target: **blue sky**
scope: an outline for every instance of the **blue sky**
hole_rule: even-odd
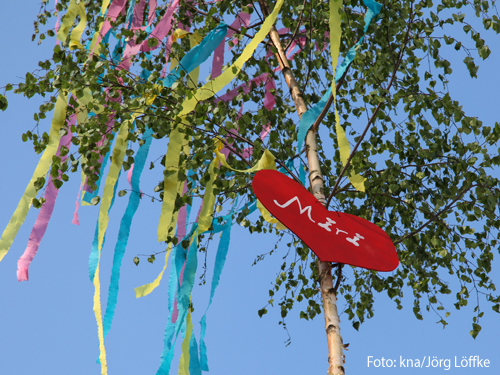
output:
[[[30,212],[9,253],[0,264],[0,373],[5,374],[99,374],[97,329],[92,308],[93,286],[88,277],[87,266],[97,214],[97,207],[80,208],[80,227],[71,224],[79,183],[75,173],[60,192],[51,223],[30,269],[30,281],[19,283],[16,278],[17,259],[24,251],[37,211]],[[281,262],[280,252],[256,266],[251,266],[256,256],[274,248],[272,236],[251,236],[236,225],[233,230],[227,263],[208,316],[207,343],[211,374],[325,374],[327,367],[327,355],[323,316],[311,321],[299,320],[299,310],[291,312],[286,322],[293,342],[286,348],[287,333],[278,325],[279,308],[268,309],[270,313],[259,319],[257,311],[267,303],[268,290]],[[500,317],[484,304],[483,330],[475,341],[471,338],[472,308],[451,311],[448,328],[442,330],[434,313],[424,313],[424,321],[417,321],[412,312],[413,299],[410,290],[406,290],[401,312],[386,295],[377,295],[375,305],[375,317],[362,324],[359,333],[352,328],[345,315],[341,316],[343,341],[350,344],[346,357],[346,373],[380,374],[384,373],[413,374],[423,370],[415,368],[400,368],[400,359],[434,358],[451,360],[450,374],[498,374],[500,367],[497,344],[500,330]],[[123,265],[119,300],[112,329],[106,341],[109,374],[156,374],[163,345],[163,332],[168,315],[166,281],[152,295],[136,300],[132,288],[154,280],[163,265],[161,257],[152,265],[143,258],[138,268],[132,262],[133,256],[161,251],[165,247],[156,241],[156,229],[160,205],[144,199],[136,215]],[[0,141],[2,206],[0,210],[0,229],[5,228],[33,172],[39,157],[30,144],[21,142],[21,133],[34,127],[33,113],[42,102],[37,98],[29,99],[8,94],[9,109],[0,113],[0,126],[3,135]],[[38,11],[38,0],[21,2],[3,2],[0,16],[1,56],[0,86],[18,81],[26,72],[36,69],[38,61],[50,57],[54,39],[39,46],[31,40],[34,20]],[[481,65],[478,80],[471,80],[465,70],[457,65],[456,70],[462,78],[451,83],[449,88],[463,103],[466,110],[493,125],[496,117],[499,51],[495,49],[498,39],[490,38],[491,57]],[[118,198],[111,215],[111,223],[107,238],[110,246],[103,248],[102,269],[103,292],[107,286],[112,262],[111,246],[116,239],[118,228],[128,197]],[[209,286],[195,286],[193,298],[195,309],[195,331],[199,335],[198,321],[208,302]],[[454,368],[454,360],[476,355],[491,362],[489,369]],[[143,191],[151,190],[161,178],[159,168],[144,174]],[[397,368],[368,367],[368,357],[396,359]],[[159,141],[153,147],[150,157],[155,158],[166,150],[166,141]],[[441,367],[424,369],[429,375],[447,371],[443,362]],[[212,251],[207,258],[209,282],[211,278]],[[493,278],[498,281],[500,277],[496,260]],[[50,122],[41,122],[42,130],[48,130]],[[338,308],[342,310],[343,302],[341,297]]]

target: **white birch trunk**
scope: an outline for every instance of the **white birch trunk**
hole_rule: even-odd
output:
[[[317,262],[320,279],[320,287],[323,303],[325,319],[325,328],[327,337],[328,349],[328,361],[329,365],[328,372],[329,375],[344,375],[343,358],[343,346],[340,331],[340,321],[337,309],[337,301],[333,285],[331,265],[329,262],[322,262],[318,260]],[[307,153],[309,172],[309,177],[312,193],[324,206],[326,202],[324,192],[323,177],[321,173],[316,140],[316,131],[311,129],[307,134],[305,142]],[[289,88],[299,116],[300,118],[307,109],[304,102],[302,94],[294,77],[280,41],[279,35],[274,25],[270,31],[269,36],[277,50],[276,56],[287,84]],[[266,4],[261,0],[258,1],[265,16],[269,15],[269,10]]]

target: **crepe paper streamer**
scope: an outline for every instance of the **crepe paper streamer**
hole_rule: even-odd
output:
[[[132,27],[136,27],[137,28],[143,26],[144,19],[144,12],[146,4],[146,0],[140,0],[135,6],[133,12],[133,16]]]
[[[134,166],[134,171],[130,182],[132,190],[130,194],[129,201],[120,225],[117,244],[115,246],[112,270],[105,316],[103,322],[104,338],[110,330],[116,306],[119,289],[120,269],[128,241],[133,217],[140,203],[141,196],[139,182],[148,155],[153,133],[152,129],[148,128],[143,136],[144,143],[140,148],[136,156]]]
[[[195,276],[198,262],[197,254],[198,240],[198,232],[197,229],[191,239],[191,244],[187,256],[185,271],[182,280],[182,285],[178,289],[178,303],[179,317],[175,323],[173,339],[175,343],[183,323],[187,318],[189,308],[191,292],[194,285]],[[169,373],[170,368],[175,346],[173,344],[165,354],[165,350],[168,346],[165,347],[160,366],[157,372],[157,375]],[[172,323],[168,323],[167,328],[172,325]]]
[[[57,190],[52,182],[52,175],[49,175],[49,179],[47,185],[44,198],[46,200],[40,209],[37,218],[30,235],[27,247],[23,255],[19,258],[18,263],[17,275],[18,281],[28,281],[29,267],[38,250],[41,241],[44,235],[51,217],[59,190],[58,188]],[[60,156],[61,145],[70,148],[71,144],[72,133],[69,132],[62,137],[59,143],[59,147],[56,155]],[[73,115],[69,123],[69,127],[75,123],[75,116]],[[66,155],[61,158],[61,163],[64,163],[68,156]]]
[[[365,23],[364,32],[359,41],[348,52],[345,58],[336,72],[333,85],[328,89],[318,103],[302,115],[302,117],[299,122],[299,127],[297,139],[298,143],[298,151],[300,152],[307,133],[320,114],[323,110],[332,92],[335,92],[335,82],[339,81],[349,65],[353,62],[357,52],[363,40],[369,26],[374,19],[376,19],[382,7],[382,5],[372,0],[364,0],[364,4],[368,7],[364,20]],[[343,129],[339,124],[338,113],[336,114],[336,130],[338,137],[339,147],[341,152],[341,158],[344,165],[347,160],[350,153],[350,147]],[[359,191],[364,191],[364,178],[353,173],[350,177],[351,182]],[[329,37],[332,38],[334,33],[332,28],[335,28],[335,21],[330,18],[330,27],[332,30]],[[336,67],[336,59],[331,59],[335,61],[331,64]],[[334,15],[332,7],[330,11],[331,16]],[[332,51],[332,58],[334,54],[334,51]],[[331,40],[331,45],[334,45]],[[336,30],[339,34],[341,32]],[[339,146],[342,143],[342,147]]]
[[[179,212],[180,211],[174,212],[175,200],[178,194],[179,196],[184,189],[185,181],[179,181],[176,177],[176,173],[174,168],[174,173],[166,177],[164,181],[164,192],[163,203],[167,198],[167,204],[162,206],[162,214],[160,217],[160,224],[158,230],[158,235],[163,235],[166,241],[169,236],[171,236],[176,226]],[[173,136],[171,132],[171,140],[167,152],[175,152],[175,150],[179,150],[179,156],[181,151],[187,155],[190,151],[188,143],[179,148],[181,142],[176,140],[180,137],[180,133],[176,127]],[[158,286],[162,278],[164,272],[167,266],[168,257],[166,255],[165,264],[161,272],[153,283],[145,285],[143,290],[141,288],[142,296],[149,294]],[[176,190],[168,189],[168,195],[166,198],[167,192],[167,185],[176,186]],[[165,206],[168,211],[169,217],[163,216],[164,213],[163,209]],[[165,221],[165,227],[161,226],[162,217]],[[136,289],[136,297],[139,298],[138,293]],[[171,146],[172,139],[174,140],[174,144]],[[171,153],[170,160],[173,159]],[[165,164],[167,165],[167,157]],[[179,163],[177,158],[177,165]]]
[[[176,236],[178,240],[182,239],[185,235],[187,231],[187,227],[188,223],[187,224],[188,216],[187,207],[191,207],[190,206],[189,204],[182,206],[179,211],[178,220],[178,226]],[[182,196],[186,195],[187,191],[187,183],[185,183],[183,189]]]
[[[174,337],[179,311],[175,302],[176,290],[179,290],[182,285],[183,273],[184,268],[187,258],[186,253],[180,244],[182,242],[190,239],[198,228],[198,224],[196,222],[192,227],[190,231],[179,243],[172,251],[172,263],[168,285],[168,307],[170,312],[164,336],[164,348],[162,356],[163,371],[157,373],[169,373],[164,371],[167,367],[169,368],[174,354],[171,350],[173,345],[172,340]],[[190,352],[191,356],[190,371],[196,371],[196,357],[193,353],[195,342],[191,341],[191,347]],[[218,223],[218,219],[214,219],[213,226],[214,229],[212,233],[216,233],[224,229],[224,226]],[[245,205],[241,210],[248,209],[250,214],[254,212],[256,208],[255,201]],[[136,288],[136,297],[140,297],[137,292],[141,287]],[[197,375],[197,372],[192,373]]]
[[[225,167],[236,172],[243,173],[254,173],[262,169],[276,169],[275,162],[275,158],[273,154],[269,150],[265,149],[263,154],[261,158],[254,167],[244,170],[237,170],[233,168],[227,163],[225,155],[220,152],[222,149],[222,142],[219,142],[218,146],[215,150],[219,160]]]
[[[133,13],[135,8],[135,4],[136,0],[130,0],[128,9],[127,10],[126,19],[125,24],[128,30],[131,27],[133,19]]]
[[[310,129],[324,108],[332,92],[331,86],[323,96],[318,103],[317,103],[303,114],[299,121],[297,139],[297,151],[301,152],[307,133]]]
[[[102,35],[101,32],[103,26],[103,22],[102,21],[99,25],[96,34],[95,32],[90,45],[89,48],[90,52],[91,51],[89,55],[90,57],[94,52],[94,51],[98,54],[100,54],[100,43],[98,43],[98,38]],[[101,8],[101,16],[105,18],[107,14],[107,10],[110,2],[110,0],[103,0],[103,2]],[[121,1],[119,0],[114,0],[117,1]]]
[[[77,198],[75,204],[75,209],[73,217],[72,224],[79,225],[79,214],[78,216],[79,204],[80,194],[82,193],[83,183],[83,181],[80,185],[79,194],[78,192]]]
[[[52,162],[52,158],[57,152],[61,136],[59,132],[65,123],[68,99],[66,93],[60,92],[55,107],[49,137],[49,142],[21,199],[16,209],[0,239],[0,262],[9,250],[19,229],[25,220],[32,202],[32,199],[36,197],[37,193],[34,184],[37,178],[45,176],[49,170],[50,166]]]
[[[149,52],[161,46],[161,40],[170,32],[172,24],[173,15],[176,11],[178,7],[179,0],[175,0],[168,8],[163,17],[158,24],[151,33],[150,35],[156,38],[158,42],[156,46],[152,47],[148,46],[149,37],[141,43],[137,44],[132,40],[126,45],[122,61],[119,65],[118,69],[129,70],[132,64],[132,56],[136,55],[140,51],[145,52]]]
[[[210,81],[202,87],[197,90],[191,98],[186,99],[183,103],[183,110],[179,113],[179,117],[185,115],[193,110],[199,101],[203,101],[212,97],[224,87],[233,80],[242,68],[245,62],[251,57],[258,46],[264,39],[267,35],[270,29],[275,22],[284,0],[278,0],[273,11],[265,20],[261,28],[245,48],[242,53],[235,62],[218,77]]]
[[[215,219],[213,224],[214,228],[214,232],[218,230],[222,230],[222,232],[215,260],[214,268],[214,272],[212,280],[209,302],[201,321],[200,352],[201,369],[204,371],[209,371],[207,360],[207,348],[204,339],[206,331],[206,317],[208,310],[211,305],[215,291],[219,284],[221,275],[225,264],[229,247],[233,214],[234,210],[238,203],[238,198],[237,198],[231,209],[230,213],[222,218],[226,222],[223,224],[217,224]]]
[[[91,56],[94,52],[99,52],[99,47],[97,47],[97,51],[94,50],[96,49],[91,46],[97,46],[100,44],[102,36],[107,35],[111,28],[111,22],[116,21],[117,17],[121,14],[125,7],[128,0],[113,0],[112,4],[110,5],[109,9],[106,14],[106,20],[101,24],[101,28],[99,33],[95,34],[90,45],[88,46],[90,51]]]
[[[175,200],[178,192],[179,184],[177,177],[177,172],[179,167],[179,163],[182,146],[182,142],[184,138],[184,134],[180,132],[179,125],[171,131],[171,134],[165,160],[165,166],[164,189],[162,206],[158,229],[158,242],[166,241],[169,233],[171,232],[172,220],[174,216]]]
[[[251,18],[251,14],[243,11],[236,16],[236,20],[235,21],[232,25],[235,29],[241,29],[241,27],[245,27],[246,28],[249,26]],[[229,46],[229,50],[230,50],[239,43],[239,39],[237,38],[233,38],[231,42],[233,43],[233,46]],[[233,31],[230,35],[228,33],[228,38],[232,36],[235,32],[234,30],[230,30]],[[252,4],[248,5],[252,7]]]
[[[179,369],[178,371],[179,375],[189,375],[190,351],[190,342],[192,337],[193,331],[193,326],[191,316],[191,311],[189,310],[187,315],[186,322],[186,326],[184,330],[184,339],[181,346],[182,352],[179,364]]]
[[[98,327],[99,347],[100,354],[99,355],[99,362],[101,365],[101,375],[107,375],[107,364],[105,348],[104,343],[103,329],[100,296],[100,291],[99,268],[99,262],[98,262],[93,282],[95,291],[94,296],[94,304],[93,309]],[[100,251],[99,256],[100,258]]]
[[[94,297],[94,312],[98,327],[99,345],[100,351],[99,360],[101,364],[101,369],[102,375],[107,374],[107,366],[104,342],[103,325],[101,308],[100,293],[99,264],[106,231],[109,220],[109,210],[112,204],[115,195],[114,193],[123,162],[127,145],[127,139],[130,125],[133,120],[127,120],[122,123],[116,139],[116,143],[114,148],[110,167],[103,191],[103,196],[101,202],[98,223],[98,231],[97,262],[95,270],[93,274],[93,281],[95,290]],[[134,119],[139,114],[135,114],[131,117]],[[88,273],[92,274],[91,269]]]
[[[330,34],[330,52],[332,60],[332,66],[335,71],[337,65],[339,53],[341,37],[341,20],[339,12],[342,6],[342,1],[334,0],[330,0],[330,16],[329,20]],[[344,130],[341,126],[336,103],[336,94],[335,79],[334,79],[331,86],[331,90],[333,97],[333,101],[337,138],[341,162],[345,166],[350,153],[350,145],[345,134]],[[361,176],[357,175],[353,172],[349,178],[357,190],[364,191],[364,180]]]
[[[332,60],[332,66],[336,68],[339,51],[340,43],[340,25],[341,21],[334,0],[330,0],[330,40]],[[343,165],[346,166],[351,150],[345,132],[340,123],[336,102],[336,93],[335,80],[333,80],[331,88],[335,113],[336,127],[337,137],[339,146],[340,156]],[[365,188],[364,182],[365,178],[353,171],[350,175],[349,179],[353,186],[359,191],[364,192]],[[369,9],[367,13],[368,17],[364,32],[365,33],[375,15],[371,14],[378,9],[377,16],[382,6],[372,1],[368,1]],[[364,38],[364,33],[363,35],[359,42]],[[345,64],[344,72],[347,67]],[[357,49],[355,45],[355,52]],[[357,44],[358,48],[360,44]]]
[[[201,375],[202,373],[201,365],[200,363],[200,359],[198,355],[198,345],[195,336],[193,331],[191,338],[189,346],[190,359],[189,366],[189,374],[192,375]]]
[[[213,185],[218,175],[218,165],[219,161],[217,155],[210,164],[208,169],[210,178],[206,185],[205,190],[202,207],[198,221],[199,225],[199,231],[202,233],[206,231],[210,228],[212,222],[215,202],[216,198],[213,189]]]
[[[154,20],[155,14],[156,16],[157,0],[149,0],[148,18],[147,22],[149,23],[147,24],[152,24]]]
[[[149,294],[157,287],[158,287],[161,281],[168,264],[168,259],[170,255],[172,248],[171,244],[169,244],[165,257],[165,263],[163,269],[154,281],[150,283],[134,288],[136,298],[144,297]],[[183,188],[183,183],[178,183],[176,194],[182,192]],[[172,222],[174,226],[177,221],[178,216],[179,212],[173,214]],[[172,232],[172,230],[166,232],[169,236]]]
[[[222,73],[222,69],[224,62],[225,44],[221,44],[216,49],[213,57],[212,66],[212,70],[211,74],[212,78],[216,78]],[[231,25],[231,28],[228,29],[226,37],[229,38],[235,33],[234,29],[239,29],[243,25],[247,28],[250,22],[251,15],[242,11],[237,16],[235,20]],[[232,41],[235,46],[239,42],[239,38],[234,38]]]
[[[56,23],[54,29],[56,36],[59,30],[60,18],[59,20],[59,15],[58,13]],[[55,0],[54,4],[54,8],[57,8],[58,0]],[[59,40],[56,40],[56,45],[59,45]]]
[[[70,37],[70,48],[83,48],[80,42],[81,37],[84,30],[86,28],[87,20],[85,9],[83,0],[77,4],[75,0],[71,0],[64,18],[62,23],[58,31],[57,35],[57,39],[62,42],[66,41],[66,39],[73,24],[77,15],[80,17],[80,22],[73,30]]]
[[[189,73],[208,59],[208,58],[217,47],[217,46],[221,44],[224,39],[227,32],[228,25],[221,23],[214,29],[201,41],[201,43],[195,46],[184,56],[179,64],[170,75],[169,75],[164,79],[163,84],[166,87],[170,87],[176,80],[180,78],[180,73],[182,69],[187,73]]]
[[[183,284],[182,270],[187,259],[186,254],[182,246],[178,245],[174,250],[170,277],[169,282],[169,309],[170,313],[168,323],[165,330],[164,341],[164,349],[161,357],[162,363],[157,374],[168,374],[174,353],[174,348],[172,340],[176,337],[176,333],[178,326],[182,327],[182,316],[177,309],[177,305],[174,305],[176,290],[179,292]],[[221,218],[227,222],[221,225],[218,218],[213,221],[212,226],[214,229],[211,233],[217,233],[224,230],[228,226],[232,225],[231,217],[233,216],[230,214]],[[197,369],[196,358],[193,353],[195,343],[192,342],[190,351],[192,360],[190,367],[191,374],[198,374]],[[248,209],[250,214],[254,212],[256,208],[256,202],[254,201],[245,205],[241,210]],[[184,237],[183,241],[193,236],[193,233],[197,232],[198,226],[196,222],[188,235]],[[218,260],[222,260],[222,254],[228,251],[221,248],[219,244],[220,251]],[[221,246],[225,246],[223,241]],[[180,314],[181,319],[177,319]],[[178,281],[178,275],[181,275]]]
[[[93,281],[99,257],[99,233],[100,223],[98,217],[94,234],[94,240],[93,240],[91,252],[89,256],[88,271],[90,280]],[[113,206],[115,201],[118,184],[115,184],[111,201],[108,211],[108,216]],[[106,237],[105,233],[102,241],[101,248],[104,247]],[[118,176],[118,180],[121,174],[121,170]]]
[[[287,229],[288,228],[277,219],[272,217],[270,213],[262,204],[258,199],[257,201],[257,207],[259,210],[262,216],[268,223],[272,224],[276,224],[276,229],[279,230]]]

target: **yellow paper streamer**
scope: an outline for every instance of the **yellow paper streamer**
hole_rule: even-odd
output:
[[[205,193],[202,206],[199,217],[198,222],[199,224],[198,229],[201,234],[206,231],[210,228],[213,218],[214,207],[215,201],[215,196],[213,190],[213,185],[218,175],[218,159],[216,156],[210,164],[209,167],[210,180],[208,181],[205,189]]]
[[[78,5],[75,0],[71,0],[64,18],[62,23],[58,31],[57,38],[59,41],[64,42],[65,41],[74,22],[77,15],[81,16],[80,17],[80,22],[73,30],[70,37],[70,48],[84,48],[80,42],[82,34],[87,24],[87,18],[83,0]]]
[[[169,244],[165,257],[165,261],[163,269],[154,281],[150,283],[134,288],[136,298],[144,297],[149,294],[157,287],[158,287],[161,281],[168,264],[168,260],[172,249],[172,244]],[[178,184],[177,191],[178,194],[182,194],[183,189],[185,181]],[[179,211],[176,211],[173,217],[173,226],[175,229],[175,223],[176,225]],[[172,228],[171,231],[167,232],[167,235],[173,236],[174,232]]]
[[[276,170],[275,159],[274,155],[268,150],[264,150],[264,154],[254,167],[244,170],[238,170],[233,168],[227,163],[225,155],[221,153],[219,147],[215,152],[222,165],[236,172],[245,173],[254,173],[260,170],[265,169],[271,169]]]
[[[166,241],[169,234],[168,230],[172,225],[175,229],[176,220],[172,223],[173,214],[175,206],[175,199],[178,193],[178,188],[179,183],[177,178],[177,174],[179,169],[179,163],[182,146],[184,148],[182,151],[186,154],[190,152],[187,139],[185,147],[181,145],[184,135],[180,132],[180,128],[176,127],[171,133],[165,161],[165,169],[166,175],[164,178],[164,194],[159,222],[158,232],[157,233],[159,242]],[[190,78],[188,81],[188,87],[195,88],[198,82],[199,76],[199,66],[190,73]],[[192,48],[198,44],[202,39],[197,32],[190,35],[190,44]],[[171,66],[172,71],[177,64],[172,64],[178,60],[173,60]],[[177,29],[176,31],[184,32],[183,30]],[[180,37],[187,35],[187,32],[181,36]]]
[[[9,250],[21,226],[25,220],[32,202],[32,199],[35,198],[37,193],[34,184],[37,178],[45,176],[48,172],[51,165],[53,156],[56,154],[61,136],[60,137],[59,131],[65,123],[68,99],[66,93],[60,92],[55,107],[49,137],[49,142],[46,148],[22,197],[16,209],[0,239],[0,262]]]
[[[186,323],[186,331],[184,339],[181,348],[182,348],[182,352],[179,364],[179,368],[178,373],[180,375],[189,375],[189,365],[190,359],[189,346],[193,329],[191,314],[191,310],[189,308]]]
[[[137,287],[134,289],[136,298],[144,297],[145,296],[149,294],[159,285],[167,266],[169,257],[172,249],[172,247],[170,243],[165,256],[165,262],[164,266],[162,270],[156,279],[151,283],[147,284]]]
[[[264,219],[268,222],[272,224],[276,224],[276,229],[279,230],[287,229],[288,228],[277,219],[272,217],[269,211],[264,207],[260,201],[261,200],[257,200],[257,207],[259,210]]]
[[[185,36],[190,34],[190,32],[179,28],[174,31],[172,38],[173,43],[174,43],[179,39],[181,39],[185,37]]]
[[[276,170],[275,159],[274,155],[268,150],[264,150],[264,154],[255,166],[246,170],[237,170],[229,166],[229,164],[227,163],[225,155],[220,152],[223,146],[222,142],[218,141],[217,146],[215,151],[218,161],[226,167],[234,171],[242,173],[253,173],[265,169],[269,169]],[[288,228],[278,220],[272,217],[268,210],[263,206],[259,200],[257,200],[257,206],[263,217],[266,221],[272,224],[276,224],[276,229],[280,230]],[[207,186],[208,189],[208,183]],[[201,219],[201,213],[200,216]]]
[[[98,260],[94,278],[94,285],[95,289],[94,298],[94,311],[98,327],[98,332],[99,340],[101,369],[102,375],[107,375],[107,366],[104,342],[101,304],[100,297],[99,264],[104,238],[109,221],[109,210],[114,193],[114,188],[117,182],[120,171],[122,167],[127,146],[127,140],[130,126],[136,118],[144,112],[144,108],[133,114],[131,119],[123,122],[119,130],[111,159],[111,164],[104,186],[99,215],[98,242]],[[146,105],[150,105],[156,97],[154,92],[147,96]]]
[[[111,159],[111,163],[104,187],[102,200],[100,206],[98,236],[98,260],[93,282],[95,287],[94,300],[94,305],[93,309],[98,327],[98,332],[100,353],[99,357],[101,365],[101,371],[102,375],[107,375],[107,364],[104,342],[100,291],[99,267],[102,248],[104,237],[109,221],[109,210],[114,193],[114,187],[117,182],[120,171],[122,167],[127,145],[127,139],[129,131],[129,127],[133,120],[125,120],[121,126],[116,139],[116,142]]]
[[[107,364],[106,353],[104,343],[103,327],[102,318],[102,314],[100,296],[99,264],[101,252],[101,248],[99,248],[99,252],[98,261],[95,273],[93,282],[95,290],[93,301],[94,301],[93,309],[98,327],[99,349],[100,350],[99,359],[101,366],[101,375],[107,375]]]
[[[158,242],[166,241],[170,231],[169,228],[173,225],[174,229],[176,224],[172,222],[175,206],[175,200],[178,193],[178,188],[179,184],[177,175],[178,173],[180,156],[182,149],[182,143],[184,136],[181,132],[180,133],[179,124],[171,133],[165,160],[165,168],[164,187],[162,207],[158,229]]]
[[[342,6],[342,0],[330,0],[330,17],[329,21],[330,31],[330,48],[333,70],[335,71],[338,61],[341,36],[341,20],[339,12]],[[345,166],[351,152],[351,149],[344,130],[340,124],[336,100],[336,84],[334,79],[332,85],[332,93],[334,102],[334,106],[337,138],[341,160],[343,165]],[[349,179],[355,188],[359,191],[364,192],[365,188],[364,184],[365,178],[357,174],[353,171],[349,177]]]

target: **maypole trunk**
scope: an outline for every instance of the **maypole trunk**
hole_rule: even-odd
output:
[[[337,309],[337,301],[332,276],[332,268],[330,262],[321,262],[318,258],[317,263],[319,275],[321,295],[322,296],[325,320],[325,324],[328,346],[328,361],[329,365],[328,374],[333,375],[344,375],[343,358],[343,348],[342,339],[340,333],[340,321]],[[316,129],[312,129],[307,133],[305,144],[309,170],[309,178],[311,187],[311,191],[318,201],[325,205],[326,201],[324,193],[323,177],[321,173],[316,140]],[[305,113],[307,109],[301,92],[292,72],[279,38],[279,34],[274,26],[270,30],[269,35],[271,40],[277,50],[276,56],[278,60],[282,73],[289,88],[298,113],[299,118]],[[258,0],[265,17],[267,17],[270,13],[266,3],[262,0]]]

